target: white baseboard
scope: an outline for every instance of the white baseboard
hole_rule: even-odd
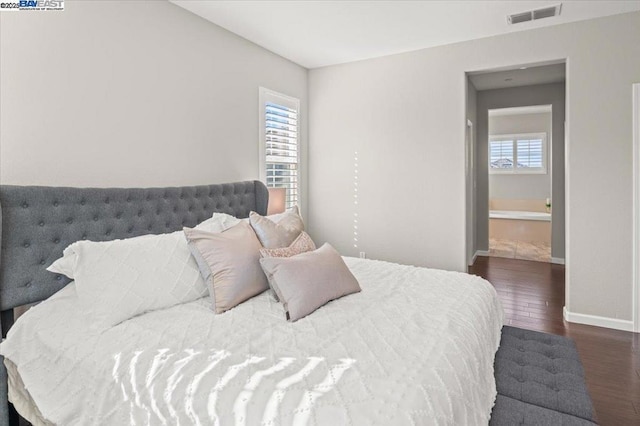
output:
[[[551,257],[551,263],[556,264],[564,265],[565,263],[565,259],[563,258],[559,258]]]
[[[569,312],[565,306],[563,309],[563,316],[565,320],[569,322],[602,327],[626,331],[634,332],[634,326],[633,321],[598,316],[586,314],[582,314]]]
[[[489,256],[489,252],[487,251],[479,250],[475,252],[468,266],[472,266],[475,262],[478,256]]]

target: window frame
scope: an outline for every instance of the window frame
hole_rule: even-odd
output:
[[[300,207],[302,196],[302,158],[301,153],[302,149],[301,132],[301,120],[300,99],[263,87],[259,87],[259,100],[258,104],[259,126],[259,176],[261,181],[267,185],[266,148],[266,102],[273,102],[296,110],[297,116],[296,138],[297,144],[296,162],[297,170],[297,206]]]
[[[488,141],[488,163],[489,174],[494,174],[498,175],[505,174],[509,175],[516,174],[548,174],[548,155],[547,132],[537,132],[535,133],[498,134],[494,135],[490,135]],[[530,168],[526,167],[520,168],[517,167],[517,156],[518,140],[531,140],[534,139],[538,139],[542,140],[542,168]],[[514,167],[509,169],[501,168],[491,168],[491,142],[512,141],[513,145]]]

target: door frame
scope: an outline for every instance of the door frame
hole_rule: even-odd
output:
[[[466,252],[465,254],[467,266],[472,266],[477,255],[474,242],[475,238],[475,201],[476,195],[475,160],[475,153],[474,123],[469,119],[467,119],[465,129],[465,167],[466,171],[465,175],[466,185],[466,208],[467,212],[466,217]]]
[[[633,153],[633,240],[633,297],[632,299],[633,309],[634,332],[640,332],[640,82],[633,85]]]

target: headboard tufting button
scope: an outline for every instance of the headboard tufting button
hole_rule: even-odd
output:
[[[27,281],[29,282],[25,283],[25,287],[31,287],[32,283],[31,281]]]
[[[41,264],[39,265],[44,265],[46,263],[45,259],[41,259],[39,263]]]
[[[30,243],[26,242],[22,245],[26,248],[29,248],[30,247]]]
[[[119,219],[123,216],[122,215],[121,213],[117,213],[116,216],[117,219]]]
[[[73,219],[72,218],[68,218],[66,222],[68,223],[66,224],[71,224],[73,223]]]
[[[96,221],[98,221],[99,217],[98,219],[98,216],[94,216],[93,220]]]
[[[60,243],[60,239],[58,238],[56,238],[52,241],[56,244]]]
[[[40,221],[39,224],[40,227],[43,227],[44,226],[44,222],[42,221]]]
[[[53,204],[54,207],[58,207],[59,204],[58,201],[54,201]]]
[[[80,202],[80,204],[84,206],[86,203],[86,202],[83,198]]]
[[[56,278],[56,280],[60,281],[61,279],[62,281],[62,276],[61,275],[57,275]]]
[[[22,205],[23,208],[27,208],[29,207],[28,203],[24,202]]]

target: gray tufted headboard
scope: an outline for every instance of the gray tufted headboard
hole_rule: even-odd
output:
[[[2,314],[2,331],[4,336],[13,321],[12,308],[44,300],[65,286],[69,281],[66,277],[48,272],[45,268],[62,255],[63,249],[73,242],[83,239],[102,241],[132,237],[147,234],[156,234],[177,231],[184,226],[191,227],[208,218],[215,212],[223,212],[239,217],[247,217],[252,210],[264,215],[267,210],[268,192],[264,184],[258,181],[247,181],[234,183],[187,187],[137,189],[119,188],[78,188],[23,186],[0,186],[1,241],[0,252],[0,310]]]
[[[234,183],[185,187],[140,189],[112,188],[107,189],[23,186],[0,186],[0,311],[2,335],[4,337],[14,321],[12,308],[46,299],[70,282],[66,277],[47,272],[45,268],[62,255],[63,249],[73,242],[83,239],[101,241],[177,231],[184,226],[191,227],[208,218],[216,211],[246,218],[252,210],[264,215],[267,211],[268,190],[259,180]],[[0,426],[17,425],[19,421],[16,411],[7,402],[7,373],[0,355]]]

